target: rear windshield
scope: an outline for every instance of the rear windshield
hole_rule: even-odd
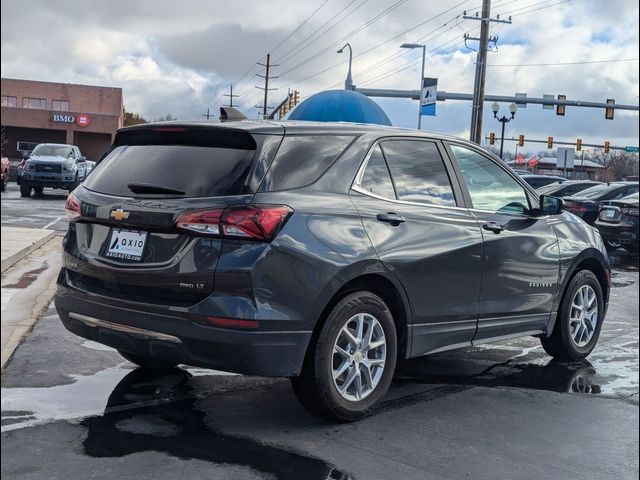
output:
[[[84,183],[85,187],[96,192],[121,196],[146,196],[150,194],[134,194],[128,185],[143,184],[183,193],[185,197],[227,196],[248,193],[247,183],[256,151],[256,142],[249,133],[226,132],[222,135],[213,131],[188,134],[180,132],[165,131],[154,132],[145,130],[138,132],[125,131],[126,135],[119,134],[111,150],[98,164]]]
[[[619,187],[619,185],[611,185],[604,184],[591,187],[580,192],[579,196],[582,197],[591,199],[598,198],[603,195],[612,191]]]

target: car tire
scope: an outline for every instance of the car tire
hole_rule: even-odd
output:
[[[6,189],[8,181],[8,180],[6,177],[2,179],[0,183],[0,188],[3,193]]]
[[[34,193],[37,195],[42,195],[43,193],[43,187],[34,187]]]
[[[30,197],[31,193],[32,187],[27,184],[23,182],[21,182],[20,187],[20,196],[23,197]]]
[[[74,181],[70,186],[69,184],[68,192],[71,193],[74,189],[78,187],[79,183],[79,179],[77,175],[76,176]]]
[[[164,370],[174,368],[179,364],[177,362],[163,361],[159,361],[152,358],[144,356],[118,350],[121,356],[130,362],[135,364],[142,368],[153,370]]]
[[[573,361],[585,359],[592,351],[597,343],[604,318],[604,299],[601,286],[595,274],[588,270],[581,270],[571,279],[563,297],[553,330],[550,336],[541,338],[542,346],[547,353],[556,359]],[[596,318],[588,316],[591,311],[595,312]],[[598,303],[594,306],[591,302],[595,300]],[[586,305],[586,312],[581,305]]]
[[[370,414],[386,394],[391,383],[395,369],[397,349],[397,338],[395,324],[390,310],[381,298],[369,291],[358,291],[343,298],[329,313],[315,343],[311,345],[300,376],[291,379],[293,390],[297,398],[306,410],[313,414],[333,420],[345,422],[358,420]],[[334,381],[334,374],[339,372],[343,367],[347,367]],[[366,343],[379,346],[369,349]],[[357,338],[362,339],[361,343],[352,343]],[[352,334],[350,338],[345,330]],[[344,388],[343,394],[338,388]]]

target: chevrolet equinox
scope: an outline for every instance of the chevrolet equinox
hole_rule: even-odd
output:
[[[224,123],[180,122],[144,125],[119,129],[111,146],[85,182],[70,194],[65,207],[70,224],[63,242],[64,264],[59,276],[55,305],[64,325],[71,332],[117,349],[126,359],[144,368],[165,368],[182,364],[253,375],[290,377],[296,397],[311,412],[342,421],[357,420],[372,412],[388,390],[397,362],[413,357],[515,337],[537,336],[550,356],[570,360],[585,358],[595,347],[608,305],[611,270],[603,243],[596,230],[562,208],[562,200],[538,194],[494,155],[467,141],[425,132],[347,123],[243,122]]]

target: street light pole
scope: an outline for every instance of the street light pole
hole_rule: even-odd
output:
[[[427,44],[417,44],[405,43],[401,45],[401,48],[406,48],[410,49],[421,48],[422,50],[422,56],[421,73],[419,87],[418,121],[418,129],[421,129],[421,122],[422,114],[421,112],[423,100],[423,94],[424,90],[423,85],[423,80],[425,72],[426,45]]]
[[[349,58],[348,71],[347,76],[345,80],[345,90],[354,90],[354,87],[352,79],[352,48],[350,44],[346,43],[342,48],[337,51],[340,55],[344,50],[347,46],[349,50]]]
[[[514,117],[517,110],[517,105],[512,102],[509,107],[510,117],[505,116],[499,117],[497,116],[500,106],[496,101],[492,105],[492,109],[494,116],[502,125],[500,151],[499,157],[503,160],[503,151],[504,141],[505,125],[511,121]]]

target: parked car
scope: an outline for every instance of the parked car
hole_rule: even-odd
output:
[[[579,192],[600,184],[599,182],[584,180],[568,180],[566,181],[553,183],[536,189],[538,193],[557,197],[561,198],[577,194]]]
[[[522,179],[526,181],[528,184],[534,188],[539,188],[553,183],[560,182],[564,182],[568,180],[563,177],[554,176],[548,175],[530,175],[521,175]]]
[[[25,172],[25,169],[26,157],[22,159],[21,159],[19,163],[17,164],[16,181],[17,185],[21,185],[20,184]]]
[[[597,231],[562,210],[562,202],[554,197],[540,196],[496,156],[470,142],[426,132],[356,124],[243,121],[214,124],[200,122],[148,124],[120,129],[110,150],[83,184],[70,194],[65,207],[70,224],[64,240],[64,265],[58,278],[55,306],[66,328],[77,335],[114,347],[127,359],[145,368],[163,368],[183,364],[253,375],[291,377],[295,395],[309,411],[343,421],[355,420],[371,413],[387,393],[398,360],[513,337],[539,335],[545,350],[553,357],[574,360],[586,357],[596,344],[607,307],[611,273],[605,247]]]
[[[0,185],[1,191],[5,191],[7,186],[9,177],[10,163],[8,157],[1,157],[0,164]]]
[[[635,253],[639,253],[639,194],[636,193],[617,200],[608,201],[603,203],[600,208],[599,216],[595,224],[608,247],[613,248],[622,247],[631,252]]]
[[[580,217],[593,226],[598,216],[601,202],[611,200],[616,200],[639,191],[638,182],[614,182],[597,185],[582,191],[575,195],[564,198],[565,206],[566,210]]]
[[[33,189],[38,194],[42,194],[44,187],[69,190],[69,193],[78,186],[86,177],[86,159],[81,153],[78,147],[73,145],[44,143],[36,146],[24,163],[23,174],[20,180],[20,192],[22,197],[29,197]]]
[[[86,169],[86,175],[88,176],[96,165],[96,162],[87,160],[85,163]]]

